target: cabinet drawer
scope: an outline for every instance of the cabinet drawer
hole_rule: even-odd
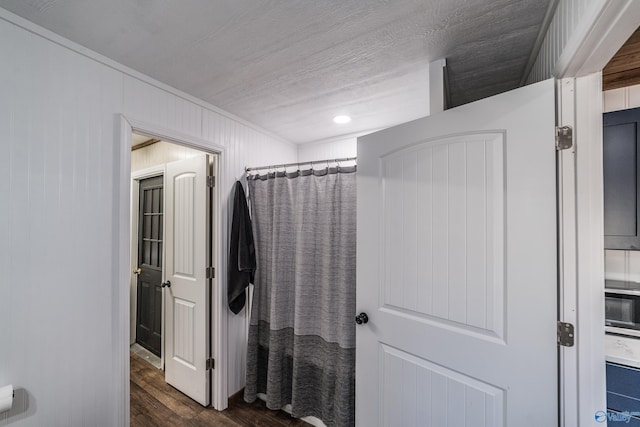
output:
[[[628,396],[615,393],[608,391],[607,394],[607,408],[611,410],[623,412],[627,411],[630,412],[635,412],[640,414],[640,399],[634,398]]]
[[[606,363],[606,370],[607,398],[607,408],[615,411],[624,412],[640,412],[640,369],[610,363]]]

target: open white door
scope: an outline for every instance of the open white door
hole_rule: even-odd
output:
[[[368,323],[357,326],[356,365],[356,424],[361,427],[386,426],[458,426],[551,427],[557,425],[558,413],[556,324],[557,308],[555,113],[554,81],[548,80],[359,138],[358,158],[357,311],[368,314]]]
[[[204,406],[210,403],[209,373],[206,366],[209,353],[210,295],[206,270],[210,265],[210,252],[209,245],[210,225],[209,216],[210,190],[207,185],[207,176],[210,169],[209,156],[204,155],[166,164],[165,184],[165,222],[165,285],[170,281],[170,286],[165,288],[165,381]]]

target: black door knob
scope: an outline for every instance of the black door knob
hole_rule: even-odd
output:
[[[355,320],[358,325],[365,324],[369,321],[368,317],[366,313],[359,313],[355,318]]]
[[[171,287],[171,282],[169,281],[165,281],[167,282],[163,282],[161,285],[162,288],[169,287]]]

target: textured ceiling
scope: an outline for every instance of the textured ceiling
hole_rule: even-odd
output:
[[[226,0],[0,0],[0,6],[73,41],[254,123],[290,141],[302,143],[391,126],[428,115],[428,62],[440,58],[447,59],[451,105],[459,105],[517,87],[524,71],[548,6],[549,0],[396,0],[390,1]],[[334,125],[331,118],[339,113],[352,115],[353,121],[347,125]]]

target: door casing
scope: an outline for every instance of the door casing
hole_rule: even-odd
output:
[[[132,132],[193,148],[218,157],[218,178],[212,195],[213,213],[212,233],[214,237],[212,244],[213,261],[217,278],[226,277],[226,254],[222,251],[223,239],[227,234],[227,210],[221,199],[220,188],[226,188],[226,150],[224,146],[202,139],[164,128],[158,125],[141,121],[129,116],[120,115],[120,142],[117,155],[117,166],[114,193],[114,211],[118,213],[114,217],[113,229],[118,233],[118,243],[114,250],[113,262],[114,270],[117,274],[114,292],[114,328],[117,332],[113,350],[117,356],[114,362],[117,375],[114,379],[117,389],[121,389],[124,383],[124,392],[120,397],[123,410],[120,415],[123,425],[127,425],[130,416],[129,355],[131,314],[130,310],[131,248],[131,138]],[[226,300],[222,286],[214,284],[211,299],[211,355],[216,361],[216,369],[211,371],[212,406],[219,411],[227,408],[228,402],[227,386],[228,381],[226,345],[227,341],[227,317],[223,305]]]

